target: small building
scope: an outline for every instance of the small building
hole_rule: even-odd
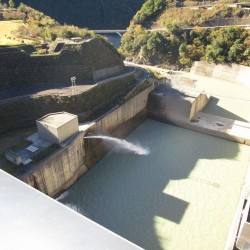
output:
[[[59,144],[67,139],[79,131],[79,128],[78,119],[76,115],[65,112],[59,112],[55,113],[52,113],[48,114],[37,120],[36,121],[38,132],[40,137],[45,139],[53,143]]]
[[[8,159],[8,160],[16,165],[20,165],[22,163],[22,159],[20,155],[15,152],[11,150],[8,150],[5,154],[6,159]]]

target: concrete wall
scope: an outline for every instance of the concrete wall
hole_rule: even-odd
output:
[[[99,134],[110,135],[122,138],[127,135],[137,127],[140,123],[146,119],[147,115],[146,107],[149,93],[154,89],[154,85],[150,85],[150,86],[134,97],[129,100],[124,104],[98,119],[95,123],[87,132],[93,134]],[[90,139],[86,141],[86,166],[89,168],[103,157],[109,149],[105,148],[105,144],[100,140],[96,140]]]
[[[49,126],[38,121],[36,121],[37,129],[40,137],[41,137],[54,143],[59,143],[58,140],[57,129],[55,127]]]
[[[250,87],[250,81],[249,83],[250,75],[250,67],[234,64],[217,64],[209,63],[201,61],[196,61],[192,66],[191,70],[190,72],[195,74],[200,75],[211,77],[218,79],[225,80],[227,81],[245,85],[249,87]]]
[[[122,105],[109,112],[101,117],[89,128],[83,132],[82,130],[77,134],[67,143],[65,147],[58,151],[45,161],[37,165],[32,171],[25,174],[21,179],[28,184],[36,188],[42,192],[50,196],[54,197],[68,188],[78,178],[83,174],[105,155],[110,149],[106,148],[102,140],[84,139],[85,133],[103,134],[121,137],[125,136],[137,127],[146,117],[146,108],[149,92],[153,90],[153,85],[150,85],[149,87]]]
[[[117,65],[119,66],[108,67],[106,68],[93,71],[93,77],[95,82],[102,80],[106,78],[107,78],[120,74],[124,71],[124,68],[125,67]]]
[[[77,178],[87,171],[84,163],[85,149],[84,151],[83,139],[84,133],[79,131],[66,145],[66,146],[58,151],[46,160],[36,166],[33,170],[21,178],[24,182],[46,194],[53,197],[65,190],[71,185],[72,185]]]
[[[176,98],[176,96],[170,95],[159,95],[155,93],[151,93],[149,97],[148,110],[149,115],[151,118],[165,122],[174,124],[178,125],[179,124],[186,123],[189,119],[192,103],[195,99],[189,100],[188,100],[184,98]]]
[[[206,94],[201,93],[197,98],[196,97],[193,103],[192,103],[189,119],[189,121],[193,119],[194,116],[206,106],[210,99],[210,96]]]
[[[208,102],[210,97],[205,94],[196,91],[190,90],[172,89],[171,87],[163,85],[159,85],[149,96],[148,109],[149,116],[155,119],[174,124],[182,126],[191,120],[195,115],[199,111],[203,109]]]
[[[76,115],[75,118],[71,120],[59,127],[58,127],[57,131],[58,135],[58,143],[60,143],[62,142],[71,136],[78,131],[79,131],[79,128],[78,119]]]

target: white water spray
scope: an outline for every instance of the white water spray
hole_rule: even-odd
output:
[[[97,135],[93,136],[88,136],[83,138],[91,138],[102,139],[107,140],[107,141],[112,143],[112,144],[117,147],[114,149],[122,149],[127,150],[134,153],[134,154],[143,155],[147,155],[151,152],[147,149],[146,149],[139,145],[134,144],[123,139],[101,135]]]

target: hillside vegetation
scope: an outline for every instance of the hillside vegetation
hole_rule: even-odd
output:
[[[245,14],[243,9],[234,11],[235,8],[230,7],[229,3],[248,2],[247,0],[195,0],[191,1],[187,0],[147,0],[142,6],[142,8],[137,12],[132,21],[136,24],[139,24],[145,27],[149,27],[153,22],[159,20],[158,24],[163,25],[167,22],[173,22],[177,24],[185,24],[192,25],[195,21],[195,23],[199,23],[206,20],[210,18],[218,18],[231,17],[242,18]],[[203,6],[207,5],[216,7],[211,10],[204,8],[194,9],[194,7]],[[219,10],[216,9],[219,7]]]
[[[130,21],[136,12],[140,9],[141,5],[146,1],[144,0],[86,0],[82,1],[76,0],[62,0],[58,1],[52,0],[14,0],[15,5],[18,6],[21,2],[39,11],[40,11],[58,21],[59,23],[63,24],[65,23],[75,25],[81,27],[86,27],[90,29],[124,29],[128,26]],[[9,2],[3,0],[1,2]]]
[[[209,29],[197,28],[194,30],[182,30],[178,25],[168,24],[168,30],[163,32],[152,32],[147,30],[140,25],[131,25],[127,32],[123,37],[120,52],[126,56],[126,59],[139,63],[174,65],[179,67],[190,66],[193,61],[205,60],[217,63],[238,63],[250,66],[250,31],[239,27],[234,27]]]
[[[78,36],[83,38],[87,38],[96,37],[95,33],[88,30],[84,28],[79,28],[75,26],[71,25],[61,25],[55,20],[41,12],[23,4],[19,4],[18,8],[10,8],[4,9],[3,14],[3,18],[6,20],[14,20],[8,23],[19,23],[15,27],[17,29],[12,29],[9,35],[13,37],[17,40],[22,39],[23,43],[27,43],[27,40],[32,40],[34,44],[38,44],[48,39],[50,40],[54,40],[58,37],[63,38],[69,38]],[[2,25],[7,22],[2,21]],[[21,25],[20,21],[24,24]],[[20,20],[19,22],[15,20]],[[10,43],[6,45],[11,45]]]
[[[234,24],[234,20],[245,20],[246,18],[246,23],[250,23],[250,10],[245,9],[241,8],[235,8],[222,5],[217,6],[210,9],[201,8],[197,9],[189,8],[171,8],[167,9],[159,16],[154,25],[160,27],[166,27],[167,24],[172,23],[176,24],[183,27],[201,25],[205,22],[215,20],[217,20],[217,22],[220,26],[220,20],[225,19],[232,19],[231,23]]]
[[[220,29],[216,28],[212,29],[204,29],[197,26],[207,26],[220,25],[224,23],[243,24],[250,23],[250,9],[232,7],[226,3],[238,2],[229,0],[213,1],[198,1],[170,0],[147,0],[134,17],[129,27],[123,37],[120,52],[129,60],[139,63],[154,64],[162,64],[177,67],[189,67],[193,61],[200,60],[204,60],[219,63],[237,63],[250,66],[250,31],[243,28],[230,26]],[[196,8],[196,6],[209,4],[210,2],[210,8]],[[150,29],[159,28],[165,28],[165,31],[150,31]],[[194,27],[194,30],[184,30],[185,27]]]

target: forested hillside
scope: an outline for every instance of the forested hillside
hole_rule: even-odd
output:
[[[155,64],[160,64],[180,66],[191,66],[192,62],[202,60],[218,63],[238,63],[250,66],[250,31],[244,28],[231,26],[232,27],[210,29],[198,28],[198,27],[193,30],[184,30],[173,24],[169,24],[166,31],[156,32],[158,31],[152,32],[148,31],[140,25],[131,26],[122,38],[122,44],[120,51],[127,59],[138,63]]]
[[[162,64],[175,67],[187,67],[191,66],[192,62],[202,60],[218,63],[238,63],[250,66],[250,31],[244,28],[237,27],[229,25],[245,24],[249,24],[250,20],[250,9],[235,5],[229,5],[229,3],[242,2],[247,1],[227,0],[220,0],[216,1],[210,0],[195,0],[191,1],[179,0],[147,0],[134,17],[127,31],[123,36],[120,52],[129,60],[139,63],[152,64]],[[216,25],[227,25],[222,28],[207,29],[201,27],[208,26],[212,27]],[[160,27],[163,31],[151,31]],[[193,30],[186,30],[185,27],[193,27]]]
[[[62,24],[66,23],[75,25],[81,27],[86,27],[90,29],[124,29],[129,25],[130,21],[138,10],[140,9],[145,0],[41,0],[14,0],[15,5],[19,5],[21,2],[37,10],[38,10],[51,17]],[[9,2],[6,0],[2,0],[2,2]]]

